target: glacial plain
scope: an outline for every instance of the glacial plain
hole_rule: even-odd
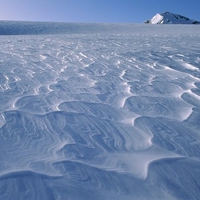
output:
[[[114,200],[161,200],[197,200],[200,196],[200,26],[184,25],[174,25],[100,24],[76,24],[44,25],[35,23],[27,29],[27,24],[17,25],[13,22],[2,22],[0,29],[0,42],[1,46],[0,57],[0,199],[5,200],[17,199],[42,200]]]

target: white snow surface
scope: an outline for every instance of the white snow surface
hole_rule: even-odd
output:
[[[36,22],[29,33],[25,28],[16,34],[14,27],[8,26],[13,32],[4,32],[4,36],[0,36],[1,49],[0,56],[0,199],[5,200],[19,199],[24,200],[58,200],[62,199],[87,200],[93,199],[98,200],[135,200],[142,199],[161,200],[199,199],[200,193],[200,45],[200,26],[163,26],[155,27],[146,25],[88,24],[70,24],[71,29],[60,28],[61,34],[52,28],[47,31],[45,35],[31,35],[38,27]]]
[[[151,24],[200,24],[200,22],[190,19],[184,16],[178,14],[174,14],[170,12],[166,12],[164,13],[158,13],[148,22]]]

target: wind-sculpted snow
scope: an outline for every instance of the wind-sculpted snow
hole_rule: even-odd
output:
[[[95,199],[99,200],[110,199],[129,200],[138,199],[166,199],[199,199],[200,193],[200,65],[200,43],[199,28],[187,27],[188,32],[184,32],[185,27],[174,26],[174,34],[164,26],[145,32],[147,25],[134,25],[134,32],[128,32],[129,28],[113,33],[108,31],[103,34],[93,33],[81,34],[9,36],[1,36],[0,71],[0,199],[4,200],[19,199],[56,199]]]

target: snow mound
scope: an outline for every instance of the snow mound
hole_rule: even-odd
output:
[[[144,23],[155,24],[200,24],[200,22],[198,21],[197,21],[190,19],[189,18],[178,14],[174,14],[169,12],[164,12],[166,13],[159,13],[161,14],[157,13],[151,20],[149,20]]]

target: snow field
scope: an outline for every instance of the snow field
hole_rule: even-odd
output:
[[[199,122],[200,116],[200,36],[190,27],[188,33],[184,33],[185,27],[174,27],[174,34],[166,32],[166,27],[155,28],[155,31],[143,32],[146,27],[135,25],[134,32],[129,32],[129,28],[119,32],[113,32],[77,34],[1,36],[0,69],[0,147],[1,154],[0,173],[0,199],[133,199],[198,199],[199,195],[200,179],[200,126]]]

